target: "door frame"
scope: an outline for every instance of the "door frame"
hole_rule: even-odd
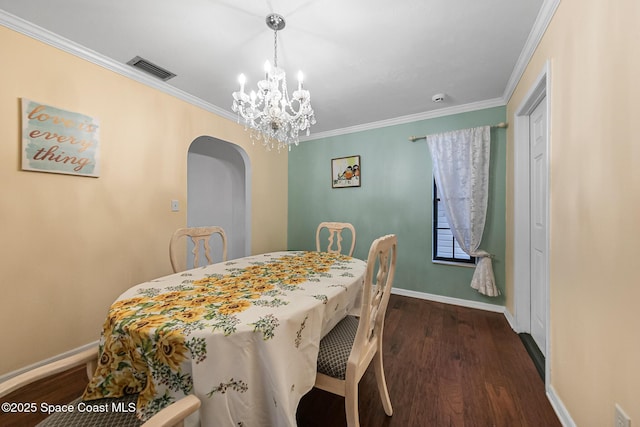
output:
[[[514,303],[516,332],[531,333],[531,314],[530,305],[531,301],[530,226],[530,136],[529,121],[530,115],[541,100],[545,99],[547,109],[546,122],[546,142],[547,186],[545,190],[547,197],[547,208],[544,214],[547,226],[545,239],[547,272],[544,282],[546,299],[545,340],[545,349],[541,349],[545,355],[545,386],[547,390],[550,383],[550,357],[551,353],[550,336],[550,291],[549,287],[550,245],[550,196],[550,170],[549,153],[551,133],[550,70],[550,64],[548,60],[514,114]]]

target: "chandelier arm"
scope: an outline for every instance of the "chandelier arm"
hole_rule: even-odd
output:
[[[298,111],[295,110],[293,104],[288,104],[285,109],[285,111],[293,121],[294,120],[298,118],[302,115],[303,109],[301,103],[299,106]],[[288,109],[289,111],[286,110]]]

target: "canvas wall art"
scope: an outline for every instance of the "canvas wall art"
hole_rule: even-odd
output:
[[[99,177],[99,121],[95,118],[80,113],[72,112],[27,99],[22,98],[22,170]]]

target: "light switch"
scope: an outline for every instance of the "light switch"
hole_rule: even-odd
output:
[[[178,212],[179,210],[179,201],[177,200],[171,200],[171,211],[174,212]]]

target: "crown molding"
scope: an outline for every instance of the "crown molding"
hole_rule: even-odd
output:
[[[504,103],[508,103],[517,85],[525,71],[527,66],[547,29],[556,10],[559,5],[561,0],[544,0],[543,4],[539,12],[533,27],[523,48],[505,88],[503,95]]]
[[[392,119],[369,123],[320,133],[300,138],[300,141],[309,141],[390,126],[435,118],[493,107],[506,105],[510,99],[529,62],[542,38],[561,0],[544,0],[533,27],[521,52],[503,93],[503,97],[427,112],[404,116]]]
[[[175,97],[193,105],[232,121],[237,121],[237,117],[230,112],[170,85],[133,68],[87,48],[25,20],[0,9],[0,25],[1,25],[95,64]],[[374,122],[323,132],[300,138],[300,141],[308,141],[414,122],[493,107],[506,105],[514,91],[554,14],[561,0],[544,0],[542,7],[511,75],[502,97],[451,107]]]
[[[119,74],[175,97],[200,108],[233,121],[238,120],[235,115],[221,108],[159,80],[131,67],[58,35],[34,24],[0,9],[0,25],[4,26],[15,31],[37,40]]]
[[[352,133],[376,129],[391,126],[415,122],[418,121],[436,118],[478,110],[506,105],[506,103],[501,97],[488,100],[475,102],[462,105],[449,107],[426,112],[413,114],[385,120],[374,122],[318,133],[305,137],[301,137],[299,141],[310,141]]]

